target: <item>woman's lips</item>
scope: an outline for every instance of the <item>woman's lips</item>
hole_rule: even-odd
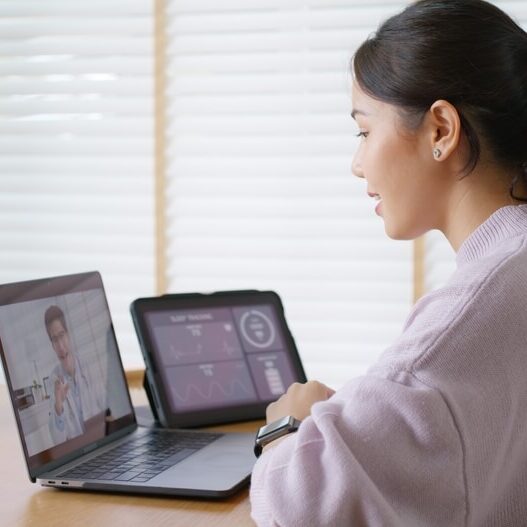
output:
[[[369,196],[377,201],[377,204],[375,208],[375,212],[378,216],[382,216],[382,199],[379,194],[368,191],[368,196]]]

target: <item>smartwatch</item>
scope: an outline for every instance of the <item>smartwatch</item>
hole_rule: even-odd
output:
[[[301,422],[292,416],[286,416],[260,428],[256,436],[254,450],[256,457],[260,457],[264,446],[276,439],[298,430]]]

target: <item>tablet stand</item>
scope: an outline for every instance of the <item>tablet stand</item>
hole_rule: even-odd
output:
[[[154,420],[158,425],[159,423],[159,418],[151,391],[148,380],[147,379],[146,370],[143,376],[143,385],[145,392],[146,392],[150,407]]]

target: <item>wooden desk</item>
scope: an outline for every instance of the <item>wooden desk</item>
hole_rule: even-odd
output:
[[[135,527],[169,527],[235,527],[255,526],[250,517],[250,508],[247,489],[226,500],[219,501],[120,495],[52,489],[33,484],[29,480],[12,410],[5,385],[0,385],[0,463],[2,476],[0,483],[0,525],[7,527],[56,527],[61,526],[76,527],[105,526]],[[261,423],[254,422],[224,426],[222,430],[255,431]],[[144,404],[146,399],[142,390],[132,389],[133,404]]]

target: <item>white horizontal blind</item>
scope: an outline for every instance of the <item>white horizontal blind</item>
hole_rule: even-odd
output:
[[[455,269],[455,253],[444,236],[438,231],[432,231],[425,236],[425,259],[424,263],[425,277],[424,276],[425,291],[429,292],[445,284]]]
[[[336,387],[365,370],[399,332],[412,302],[412,243],[389,241],[366,193],[366,185],[352,176],[350,166],[357,143],[351,118],[349,61],[355,49],[382,20],[402,8],[404,1],[360,2],[337,0],[176,0],[167,2],[168,51],[167,70],[168,126],[167,130],[168,184],[167,202],[169,290],[173,292],[249,288],[272,289],[280,293],[309,378],[318,378]]]
[[[148,0],[91,0],[87,2],[73,2],[69,0],[2,0],[0,6],[0,283],[97,269],[102,272],[125,366],[131,368],[143,366],[128,310],[129,304],[135,297],[154,293],[153,114],[153,4]]]
[[[425,238],[425,290],[430,291],[436,289],[444,284],[455,270],[455,254],[448,242],[439,232],[435,231],[428,234]],[[501,1],[497,1],[491,2],[507,13],[527,31],[527,2],[524,0],[515,0]]]

